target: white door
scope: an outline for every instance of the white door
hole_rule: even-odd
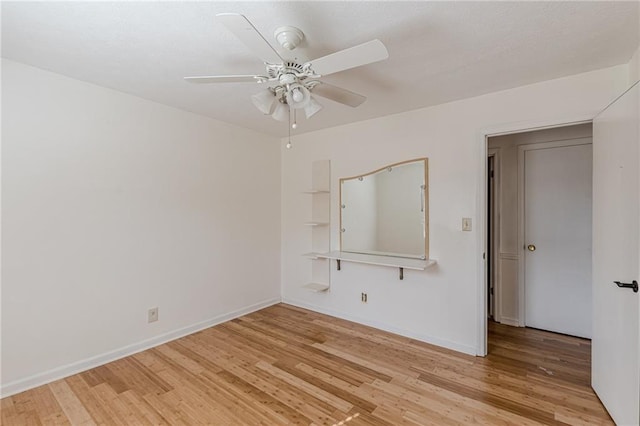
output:
[[[637,425],[640,421],[639,294],[627,288],[618,288],[613,281],[630,282],[639,280],[639,140],[640,136],[639,119],[640,88],[637,84],[593,120],[593,130],[594,174],[593,179],[593,295],[592,386],[616,423],[620,425]]]
[[[591,138],[584,138],[567,141],[521,146],[524,157],[524,265],[525,325],[531,327],[582,337],[591,337],[592,281],[591,273],[592,151]]]

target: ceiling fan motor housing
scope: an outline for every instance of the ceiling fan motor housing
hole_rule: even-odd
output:
[[[296,48],[304,38],[303,32],[297,28],[290,26],[285,26],[277,28],[274,32],[274,36],[280,45],[284,48],[288,50],[292,50]]]

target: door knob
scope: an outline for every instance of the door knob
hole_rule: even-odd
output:
[[[529,244],[527,247],[528,250],[532,252],[536,250],[536,246],[532,244]]]

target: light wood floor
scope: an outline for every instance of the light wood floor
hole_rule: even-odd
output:
[[[590,341],[535,330],[514,328],[495,324],[490,324],[490,353],[485,359],[464,355],[352,323],[286,305],[280,304],[74,376],[2,400],[2,425],[34,424],[115,425],[161,424],[266,425],[296,424],[385,425],[422,425],[483,424],[487,425],[582,424],[613,424],[589,386]]]

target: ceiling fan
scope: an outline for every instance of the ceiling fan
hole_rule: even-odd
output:
[[[221,13],[216,15],[217,19],[257,56],[264,62],[266,70],[264,75],[228,75],[185,77],[186,81],[194,83],[256,83],[269,84],[268,88],[252,96],[253,103],[262,112],[280,121],[290,120],[290,111],[303,110],[307,119],[323,108],[312,95],[317,95],[351,107],[357,107],[366,100],[365,96],[318,80],[323,76],[387,59],[389,54],[383,43],[377,39],[352,47],[303,63],[299,63],[282,58],[245,16],[237,13]],[[288,50],[294,50],[304,38],[303,32],[295,27],[286,26],[276,29],[274,35],[281,46]],[[295,119],[292,127],[296,128]]]

